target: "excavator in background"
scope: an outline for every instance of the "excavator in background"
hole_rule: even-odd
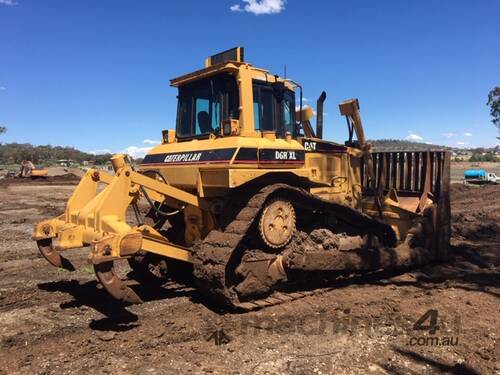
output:
[[[22,178],[31,177],[32,179],[41,178],[46,178],[48,173],[48,170],[44,168],[38,167],[35,166],[31,161],[27,160],[23,160],[20,165],[20,170],[17,176]]]
[[[104,288],[115,298],[128,303],[141,303],[142,298],[116,274],[113,262],[127,259],[136,278],[144,283],[154,283],[188,274],[205,297],[236,309],[250,310],[299,298],[322,286],[322,280],[382,270],[396,269],[447,259],[450,233],[449,171],[450,154],[444,151],[373,152],[365,137],[358,99],[346,100],[339,105],[340,114],[347,119],[346,143],[337,143],[323,139],[323,105],[327,93],[321,93],[317,102],[316,129],[311,125],[312,109],[303,105],[302,88],[296,81],[280,77],[244,61],[243,48],[239,47],[206,58],[205,68],[171,80],[171,86],[178,88],[177,128],[163,131],[162,143],[151,150],[136,170],[126,155],[119,154],[112,157],[114,175],[93,169],[88,170],[69,200],[64,213],[58,217],[40,222],[35,226],[33,236],[42,255],[55,266],[73,270],[73,265],[63,254],[71,249],[89,246],[88,260]],[[146,202],[149,211],[141,211],[140,202]]]

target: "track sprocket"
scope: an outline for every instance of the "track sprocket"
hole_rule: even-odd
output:
[[[294,208],[290,201],[280,197],[276,197],[267,202],[260,215],[258,226],[258,231],[261,239],[265,245],[272,249],[280,249],[287,245],[291,240],[296,228],[296,216]]]

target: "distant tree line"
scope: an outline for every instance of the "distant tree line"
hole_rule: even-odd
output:
[[[57,162],[57,160],[71,160],[81,164],[84,161],[89,161],[95,164],[104,164],[110,160],[111,154],[96,155],[80,151],[72,147],[51,146],[49,145],[34,146],[28,143],[8,143],[4,144],[0,144],[0,164],[15,164],[19,163],[23,160],[30,160],[36,164],[49,164]]]
[[[394,139],[381,139],[379,140],[370,140],[369,142],[372,144],[374,151],[412,151],[449,150],[450,148],[448,147],[430,144],[425,143],[421,142],[415,142],[406,140]]]
[[[469,161],[474,162],[496,162],[500,161],[500,159],[497,157],[491,152],[488,152],[484,154],[485,155],[478,153],[473,153]]]
[[[496,146],[495,148],[491,149],[480,148],[472,149],[472,154],[469,160],[469,161],[474,162],[500,162],[500,158],[495,154],[500,151],[500,147]]]

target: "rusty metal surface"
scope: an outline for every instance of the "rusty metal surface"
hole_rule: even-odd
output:
[[[105,289],[110,294],[116,299],[125,302],[134,304],[143,303],[142,299],[116,275],[113,262],[109,261],[110,262],[106,262],[94,265],[94,269],[97,277],[100,282]]]
[[[56,267],[62,268],[70,271],[74,271],[75,269],[71,262],[67,259],[61,256],[52,246],[52,239],[50,238],[48,239],[42,239],[37,241],[37,245],[40,252],[45,259],[51,264]]]
[[[379,188],[386,190],[393,188],[399,193],[418,193],[422,194],[428,186],[429,191],[435,198],[440,197],[442,188],[449,189],[444,187],[444,176],[445,172],[449,174],[449,164],[446,168],[446,159],[450,157],[449,152],[443,151],[400,151],[396,152],[373,152],[372,154],[376,184],[375,188],[376,192]],[[362,182],[365,193],[370,195],[371,191],[368,191],[368,178],[366,168],[366,163],[362,162]]]

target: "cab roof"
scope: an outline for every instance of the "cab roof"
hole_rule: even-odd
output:
[[[170,85],[174,87],[179,87],[189,83],[193,82],[221,73],[231,73],[236,75],[241,66],[246,66],[250,68],[254,74],[253,73],[253,78],[258,80],[269,81],[269,77],[285,83],[292,91],[298,85],[290,80],[273,75],[267,70],[255,67],[250,64],[243,61],[243,47],[237,47],[208,57],[205,61],[205,68],[174,78],[170,80]]]

